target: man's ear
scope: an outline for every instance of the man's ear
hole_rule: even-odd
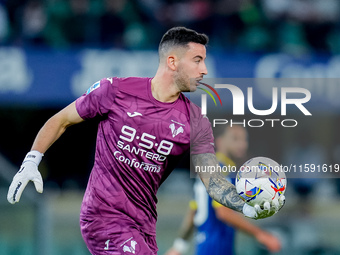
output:
[[[177,68],[177,57],[173,55],[171,55],[167,57],[167,64],[169,68],[173,71],[175,71]]]

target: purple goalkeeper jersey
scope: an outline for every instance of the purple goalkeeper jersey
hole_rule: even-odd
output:
[[[182,93],[175,102],[165,103],[158,101],[152,96],[151,87],[151,78],[143,78],[131,77],[129,78],[109,78],[103,79],[90,87],[86,94],[76,100],[76,108],[80,116],[84,119],[89,119],[100,115],[94,164],[83,200],[81,211],[81,219],[89,220],[96,217],[107,217],[116,218],[120,221],[131,221],[143,232],[155,236],[157,215],[156,210],[157,199],[156,194],[160,185],[167,177],[179,161],[180,157],[190,150],[191,154],[214,153],[213,137],[210,121],[201,115],[200,108],[191,102]]]

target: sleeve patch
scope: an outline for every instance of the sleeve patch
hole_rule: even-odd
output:
[[[96,89],[100,87],[100,81],[98,81],[92,85],[87,91],[86,93],[87,95]]]

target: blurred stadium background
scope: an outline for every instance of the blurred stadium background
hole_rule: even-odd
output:
[[[79,229],[79,210],[83,194],[92,164],[96,134],[96,120],[70,128],[63,136],[46,154],[40,166],[45,183],[44,195],[37,195],[30,184],[20,203],[12,206],[6,200],[8,186],[39,129],[49,117],[82,94],[92,84],[103,77],[116,76],[153,76],[158,65],[157,47],[162,34],[171,26],[184,25],[210,35],[207,63],[210,77],[259,78],[311,78],[304,86],[312,92],[312,99],[307,105],[314,116],[306,117],[293,109],[289,118],[294,118],[300,123],[294,128],[279,127],[248,128],[250,144],[249,157],[261,155],[268,156],[284,164],[298,164],[310,163],[331,165],[340,163],[340,139],[338,132],[340,125],[339,81],[340,63],[340,2],[336,0],[199,0],[195,1],[157,0],[0,0],[0,123],[1,127],[0,150],[0,255],[34,255],[89,254],[82,240]],[[255,222],[281,237],[283,244],[282,254],[340,254],[340,188],[337,173],[326,173],[316,179],[297,179],[288,181],[287,203],[280,213],[269,219]],[[192,194],[192,182],[186,164],[181,164],[159,190],[158,253],[162,254],[172,245]],[[238,254],[267,254],[251,237],[238,233],[236,248]],[[260,100],[259,105],[266,107],[271,102],[257,90]],[[227,119],[231,119],[230,110],[216,108]],[[274,118],[282,117],[277,113]],[[244,118],[254,118],[250,115]]]

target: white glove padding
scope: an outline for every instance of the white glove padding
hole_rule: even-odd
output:
[[[260,219],[269,217],[273,215],[279,211],[283,206],[285,202],[285,198],[282,194],[279,199],[275,199],[270,202],[265,202],[262,210],[261,208],[258,204],[254,205],[254,207],[249,205],[245,203],[243,207],[243,214],[247,217],[255,219]]]
[[[190,245],[189,242],[181,238],[176,238],[173,245],[173,249],[177,251],[178,253],[183,254],[187,252],[189,248]]]
[[[43,191],[43,181],[40,173],[38,170],[38,166],[42,158],[43,154],[37,151],[30,151],[26,156],[20,168],[20,169],[14,177],[8,191],[7,199],[9,203],[13,204],[19,201],[23,191],[29,181],[33,181],[37,192],[42,193]]]

